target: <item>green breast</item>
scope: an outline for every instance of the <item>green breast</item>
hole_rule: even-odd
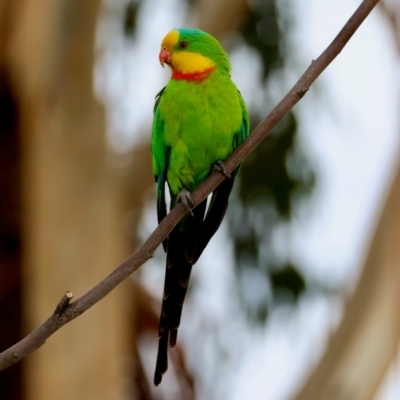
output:
[[[163,95],[160,100],[160,117],[164,124],[164,144],[171,148],[167,174],[167,179],[171,192],[176,195],[183,188],[191,191],[208,176],[213,165],[219,160],[223,161],[233,152],[233,137],[242,127],[242,112],[237,89],[228,76],[222,75],[215,71],[205,80],[201,82],[192,82],[171,80],[168,84]]]

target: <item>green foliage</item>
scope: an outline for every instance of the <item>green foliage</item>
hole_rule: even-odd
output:
[[[258,52],[262,59],[263,75],[263,79],[267,80],[272,69],[282,67],[284,61],[281,54],[281,48],[280,44],[285,33],[280,31],[279,26],[279,19],[275,0],[260,0],[251,2],[255,4],[251,8],[241,32],[246,42]]]
[[[291,213],[292,194],[297,187],[302,186],[303,182],[290,175],[287,166],[287,161],[288,153],[293,149],[297,126],[297,122],[293,113],[291,112],[267,140],[260,144],[250,156],[244,162],[241,173],[241,184],[239,194],[243,201],[245,206],[249,207],[252,203],[257,201],[262,196],[271,196],[279,214],[283,217],[290,217]]]
[[[286,290],[293,294],[296,301],[299,296],[306,288],[306,284],[304,279],[301,275],[296,268],[289,264],[284,267],[278,271],[272,272],[270,276],[271,282],[276,292],[277,291],[282,290]]]
[[[126,4],[124,12],[124,19],[123,23],[124,33],[127,37],[133,37],[136,29],[136,20],[139,4],[142,2],[138,0],[131,0]]]
[[[284,119],[244,162],[240,174],[239,188],[232,200],[228,214],[231,227],[230,231],[234,244],[239,293],[244,307],[251,319],[263,323],[268,316],[268,309],[280,299],[283,292],[287,294],[284,299],[296,302],[303,291],[307,289],[307,284],[295,262],[288,263],[290,256],[288,248],[286,256],[278,255],[273,240],[276,230],[284,226],[289,226],[297,202],[303,201],[310,192],[314,183],[314,175],[303,153],[297,143],[297,119],[292,111]],[[241,32],[245,43],[257,51],[262,62],[262,75],[258,84],[265,88],[273,73],[274,80],[285,66],[287,57],[285,50],[288,32],[279,27],[288,25],[284,19],[290,16],[279,16],[276,0],[261,0],[252,2],[251,10]],[[250,110],[252,130],[265,115],[258,115],[256,110]],[[267,282],[259,287],[249,284],[248,274],[253,277],[253,282]],[[270,287],[269,293],[255,295],[250,292]]]

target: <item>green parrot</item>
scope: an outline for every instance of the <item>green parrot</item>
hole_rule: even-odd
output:
[[[168,342],[171,348],[175,347],[182,310],[192,268],[219,227],[226,212],[230,193],[239,167],[231,175],[227,174],[223,161],[245,140],[249,133],[249,121],[247,109],[240,93],[230,78],[231,66],[226,53],[216,39],[209,34],[198,29],[173,29],[162,41],[159,57],[161,65],[167,64],[172,70],[171,80],[156,96],[151,144],[153,170],[157,187],[157,211],[159,224],[166,214],[165,182],[167,182],[171,200],[171,208],[181,201],[190,212],[173,230],[163,244],[166,254],[166,272],[159,328],[159,344],[154,379],[154,385],[159,385],[168,367]],[[209,176],[214,167],[227,177],[213,193],[207,210],[205,200],[193,210],[190,193]]]

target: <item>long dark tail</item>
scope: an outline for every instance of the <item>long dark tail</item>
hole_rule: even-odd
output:
[[[173,348],[176,344],[178,330],[182,313],[182,309],[188,286],[193,263],[188,260],[189,256],[193,251],[204,217],[206,205],[206,200],[193,210],[194,217],[186,216],[174,229],[168,237],[166,270],[162,306],[160,318],[159,333],[159,342],[157,359],[154,380],[156,386],[161,382],[163,373],[165,373],[168,367],[168,354],[167,356],[168,343]]]
[[[234,181],[234,175],[232,179],[226,179],[213,193],[208,211],[205,219],[206,199],[193,212],[195,217],[187,216],[174,229],[168,237],[166,271],[162,306],[160,318],[158,352],[154,380],[156,387],[162,380],[162,375],[168,370],[168,342],[171,348],[175,347],[179,328],[183,305],[189,283],[192,266],[198,259],[212,237],[218,229],[227,210],[228,200]]]

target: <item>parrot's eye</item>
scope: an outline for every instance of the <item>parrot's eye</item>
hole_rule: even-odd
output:
[[[188,43],[186,42],[180,42],[179,44],[179,48],[182,49],[186,49],[188,47]]]

